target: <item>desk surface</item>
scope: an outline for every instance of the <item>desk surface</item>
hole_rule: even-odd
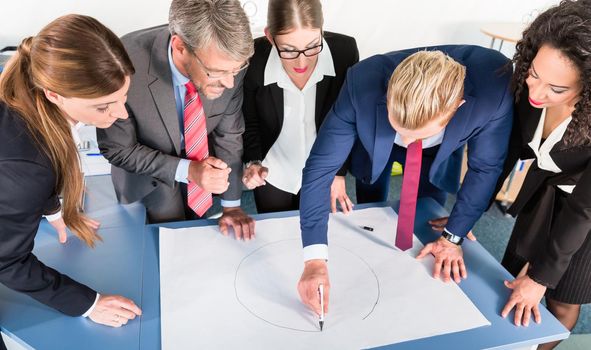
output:
[[[481,32],[493,38],[515,43],[521,39],[523,31],[526,27],[526,25],[522,23],[514,22],[492,22],[481,25]]]
[[[158,225],[144,226],[145,214],[143,208],[138,205],[121,206],[116,204],[109,176],[100,176],[87,179],[89,190],[86,207],[88,214],[102,222],[101,234],[105,240],[94,251],[85,247],[77,239],[69,239],[67,245],[61,246],[47,223],[41,225],[36,242],[35,253],[43,262],[104,293],[121,294],[133,299],[143,310],[142,317],[132,321],[124,327],[115,329],[95,324],[85,319],[65,316],[23,295],[10,290],[0,285],[0,323],[2,331],[26,346],[39,349],[160,349],[160,322],[158,242]],[[510,293],[501,282],[510,276],[499,264],[479,243],[467,241],[463,246],[469,277],[460,284],[461,288],[491,323],[490,326],[387,346],[383,349],[484,348],[506,349],[566,338],[569,332],[543,308],[542,312],[543,321],[541,325],[533,324],[526,328],[514,326],[509,319],[503,319],[498,315]],[[419,200],[417,210],[416,235],[424,243],[435,239],[439,236],[432,231],[427,223],[428,219],[446,214],[444,210],[431,199]],[[167,224],[162,226],[174,228],[217,224],[212,219]],[[273,217],[298,215],[296,211],[287,213],[258,215],[257,220]],[[358,208],[368,207],[359,204]]]
[[[41,224],[35,242],[34,254],[44,263],[104,294],[120,294],[132,299],[140,306],[141,296],[143,229],[145,221],[145,209],[138,204],[124,206],[116,205],[110,177],[95,177],[87,179],[87,185],[91,189],[86,198],[87,202],[86,209],[90,216],[101,222],[100,234],[104,240],[94,249],[87,248],[81,241],[70,235],[66,244],[60,245],[51,226],[45,220]],[[89,320],[81,317],[68,317],[24,295],[13,291],[0,284],[0,324],[3,332],[24,346],[39,349],[137,349],[140,331],[140,319],[132,321],[125,327],[116,329],[96,324]]]

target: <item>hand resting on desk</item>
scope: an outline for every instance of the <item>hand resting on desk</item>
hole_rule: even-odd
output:
[[[49,222],[52,227],[57,231],[58,235],[59,242],[63,244],[67,242],[67,233],[66,229],[67,227],[62,217],[60,218]],[[83,217],[83,220],[89,228],[96,232],[100,226],[100,222],[94,220],[87,217]]]
[[[93,310],[89,316],[90,319],[96,323],[114,327],[120,327],[128,323],[129,321],[142,314],[141,309],[131,300],[121,296],[104,295],[100,295],[99,299]]]

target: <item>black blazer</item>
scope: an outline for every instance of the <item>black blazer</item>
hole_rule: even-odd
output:
[[[263,160],[270,149],[277,139],[282,128],[284,115],[284,107],[283,90],[275,83],[264,86],[264,73],[270,51],[273,47],[265,37],[255,39],[255,53],[251,60],[244,82],[244,91],[243,112],[245,120],[244,147],[243,161]],[[335,71],[335,77],[326,76],[317,84],[315,118],[317,132],[324,119],[337,97],[345,78],[347,69],[359,61],[359,53],[355,39],[345,35],[328,32],[324,32],[324,38],[330,49]],[[336,174],[342,176],[346,175],[346,165]]]
[[[37,231],[43,214],[58,212],[60,204],[55,189],[55,175],[49,159],[37,146],[30,135],[24,123],[16,113],[0,101],[0,282],[9,288],[26,294],[40,302],[71,316],[80,316],[92,306],[96,297],[96,292],[88,287],[75,281],[40,262],[32,252]]]
[[[509,211],[509,214],[522,216],[523,227],[514,227],[514,234],[518,235],[516,253],[530,261],[531,268],[528,273],[533,279],[551,288],[555,288],[568,266],[572,257],[582,245],[591,229],[591,145],[565,147],[564,142],[560,140],[549,153],[562,172],[558,174],[538,168],[537,161],[533,162],[516,199]],[[528,101],[528,91],[526,88],[515,107],[515,115],[509,151],[503,173],[499,180],[498,189],[518,159],[533,159],[535,155],[528,144],[532,139],[540,119],[542,110],[531,106]],[[557,185],[577,185],[571,194],[567,194],[557,188]]]

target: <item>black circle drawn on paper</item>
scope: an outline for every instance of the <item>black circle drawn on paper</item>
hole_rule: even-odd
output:
[[[266,244],[254,250],[248,254],[241,260],[236,269],[234,284],[235,293],[237,301],[251,314],[255,317],[271,325],[281,328],[301,332],[313,333],[321,331],[319,330],[310,330],[300,329],[279,325],[260,316],[243,303],[238,294],[237,284],[238,274],[243,263],[250,257],[261,250],[269,247],[270,246],[289,241],[295,241],[298,239],[287,239]],[[349,253],[358,259],[364,264],[365,264],[376,280],[377,292],[376,300],[373,304],[371,310],[361,319],[363,320],[367,319],[372,314],[380,299],[380,284],[377,275],[371,266],[361,257],[352,251],[339,245],[331,244],[331,247],[336,247]]]

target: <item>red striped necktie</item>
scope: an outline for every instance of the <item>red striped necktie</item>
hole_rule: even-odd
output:
[[[195,87],[192,82],[188,82],[185,86],[186,90],[184,105],[184,135],[186,155],[187,159],[194,161],[201,161],[209,156],[206,123],[203,105]],[[212,195],[197,185],[193,182],[189,182],[187,189],[187,199],[189,207],[201,218],[212,205]]]
[[[422,158],[422,140],[418,140],[408,145],[406,155],[400,201],[398,216],[397,233],[395,243],[396,247],[404,251],[413,247],[413,241],[414,223],[415,219],[417,198],[420,179],[420,174]]]

